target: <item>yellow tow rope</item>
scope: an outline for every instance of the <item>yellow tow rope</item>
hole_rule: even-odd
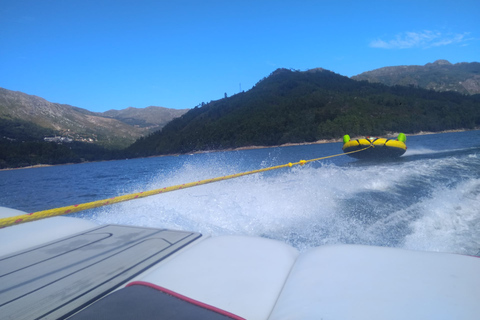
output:
[[[358,152],[365,150],[374,146],[370,145],[365,148],[351,152],[333,155],[309,160],[301,160],[297,162],[250,171],[246,172],[219,177],[173,186],[142,192],[124,195],[102,200],[68,206],[35,212],[27,214],[0,219],[0,228],[54,216],[63,215],[104,206],[111,205],[117,203],[141,198],[187,188],[235,178],[257,173],[288,167],[292,167],[296,165],[304,165],[308,163]]]

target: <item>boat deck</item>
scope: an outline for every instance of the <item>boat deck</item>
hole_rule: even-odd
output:
[[[58,240],[27,250],[0,258],[0,313],[3,319],[63,319],[110,292],[142,272],[200,237],[199,233],[124,226],[107,225]]]

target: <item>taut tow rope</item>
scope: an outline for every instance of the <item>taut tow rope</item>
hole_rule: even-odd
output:
[[[359,150],[308,160],[301,160],[295,163],[291,163],[240,173],[209,179],[173,186],[142,192],[124,195],[106,199],[80,204],[46,210],[0,219],[0,228],[27,222],[55,216],[63,215],[113,204],[117,203],[141,198],[187,188],[206,184],[235,178],[282,168],[291,167],[298,165],[304,165],[308,163],[358,152],[365,150],[374,146],[371,145]]]

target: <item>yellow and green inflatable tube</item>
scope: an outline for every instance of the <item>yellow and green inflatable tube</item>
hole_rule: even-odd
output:
[[[391,158],[401,157],[407,151],[405,134],[400,133],[396,139],[392,139],[369,137],[351,140],[349,135],[344,135],[343,140],[344,144],[342,150],[346,153],[358,151],[347,155],[357,159],[368,159]],[[360,151],[362,149],[366,150]]]

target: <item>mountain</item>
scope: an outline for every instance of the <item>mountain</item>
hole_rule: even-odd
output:
[[[128,151],[135,156],[181,153],[203,150],[213,150],[251,146],[270,146],[288,143],[311,142],[327,138],[339,138],[345,134],[356,135],[383,135],[389,132],[414,133],[420,131],[438,131],[450,129],[471,129],[480,125],[480,95],[467,96],[454,92],[438,92],[410,86],[388,86],[378,83],[370,83],[366,81],[357,81],[320,68],[302,72],[293,70],[279,69],[257,83],[251,90],[192,109],[182,116],[171,121],[162,130],[141,138],[129,147]]]
[[[111,110],[104,113],[97,113],[65,104],[53,103],[36,96],[0,88],[0,118],[6,120],[27,122],[49,130],[51,134],[67,137],[76,141],[86,141],[109,147],[119,148],[128,146],[141,136],[147,134],[152,130],[161,128],[166,123],[175,117],[182,114],[186,110],[174,110],[158,107],[149,107],[144,110],[132,108],[117,111]],[[16,139],[12,135],[11,139]]]
[[[453,91],[464,94],[480,94],[480,63],[476,62],[451,64],[448,60],[436,60],[438,61],[421,66],[414,65],[410,66],[402,66],[386,67],[362,73],[351,78],[355,80],[364,80],[375,83],[382,83],[391,86],[397,85],[408,86],[412,86],[439,91]]]
[[[130,107],[122,110],[110,110],[98,114],[104,117],[112,118],[133,126],[147,129],[150,131],[159,130],[169,122],[174,119],[182,115],[188,111],[188,109],[173,109],[154,106],[150,106],[142,109]]]
[[[453,65],[446,61],[437,61],[430,65],[403,67],[409,70],[415,69],[422,77],[415,78],[417,84],[402,86],[397,82],[384,84],[379,82],[359,81],[319,68],[306,71],[279,69],[261,80],[250,90],[191,109],[174,111],[158,107],[150,107],[143,109],[129,108],[98,113],[64,104],[52,103],[39,97],[0,88],[0,168],[45,163],[50,164],[115,159],[165,154],[184,153],[203,150],[218,150],[248,146],[271,146],[289,143],[314,142],[322,139],[339,138],[345,134],[353,136],[368,135],[378,136],[396,132],[415,133],[421,131],[439,131],[453,129],[472,129],[480,127],[480,94],[467,95],[458,89],[440,92],[423,88],[421,84],[428,79],[428,83],[437,83],[432,88],[447,88],[452,77],[463,84],[463,88],[474,88],[478,73],[478,63],[465,63]],[[390,69],[390,76],[402,74],[396,67],[371,71],[375,74],[383,74]],[[159,117],[176,117],[158,131],[150,132],[160,127],[169,120]],[[57,143],[45,142],[44,136],[56,136],[48,139]],[[136,140],[125,150],[117,150]],[[100,146],[109,146],[108,151]]]

